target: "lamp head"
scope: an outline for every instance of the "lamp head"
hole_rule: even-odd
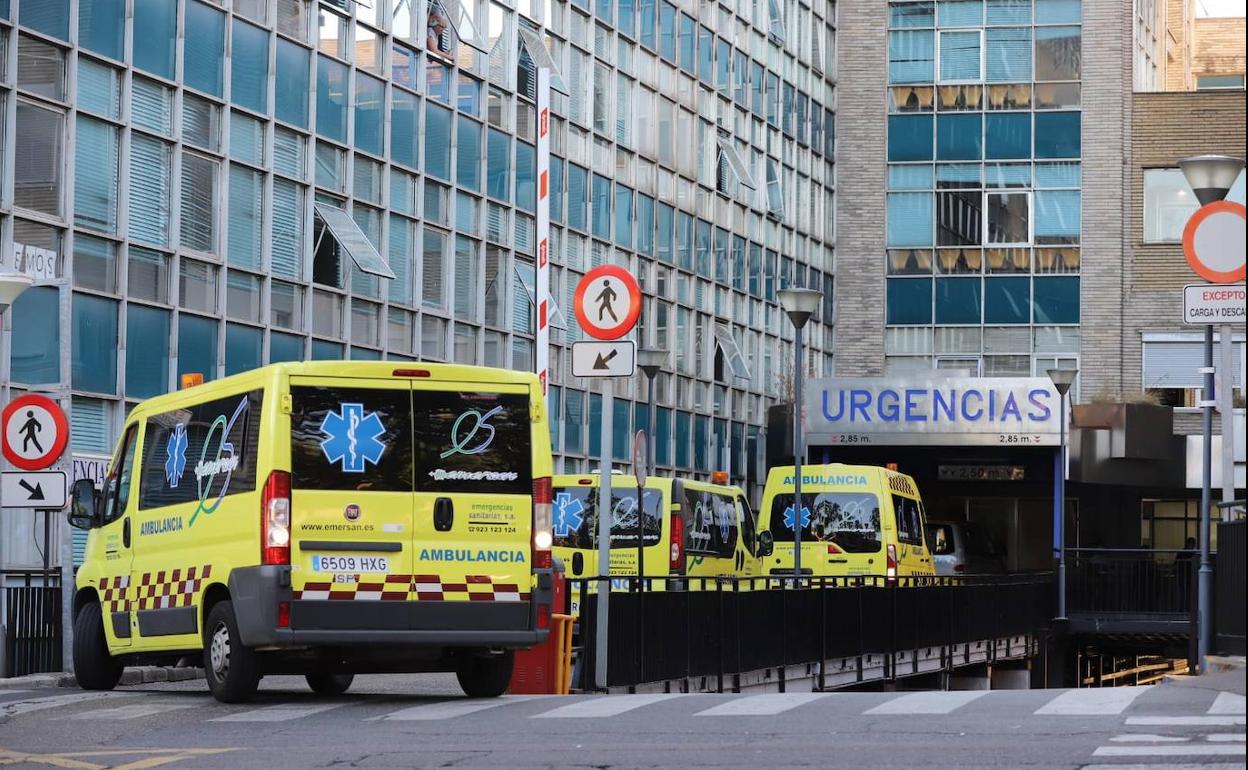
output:
[[[669,351],[662,349],[647,349],[643,348],[637,352],[638,360],[638,366],[648,378],[653,379],[661,370],[667,366],[669,355]]]
[[[1220,155],[1202,155],[1185,158],[1179,161],[1179,165],[1198,200],[1203,205],[1224,199],[1244,166],[1244,159]]]
[[[1065,396],[1070,389],[1078,373],[1078,369],[1058,368],[1048,369],[1046,372],[1061,396]]]
[[[33,284],[33,279],[24,273],[10,272],[0,272],[0,311],[12,304],[20,294]]]
[[[815,289],[791,287],[777,291],[778,301],[790,319],[795,328],[799,330],[803,328],[822,300],[822,293]]]

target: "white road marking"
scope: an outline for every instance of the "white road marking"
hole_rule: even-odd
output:
[[[1146,687],[1113,687],[1111,688],[1090,688],[1070,690],[1062,693],[1033,713],[1037,715],[1107,716],[1121,714],[1137,697],[1150,688]]]
[[[1132,726],[1228,726],[1245,725],[1245,716],[1213,715],[1211,716],[1141,716],[1127,717],[1125,725]]]
[[[802,693],[774,693],[740,697],[699,712],[694,716],[762,716],[779,714],[820,699],[829,697],[832,693]]]
[[[22,714],[70,705],[81,702],[106,698],[132,695],[128,693],[100,692],[80,692],[37,699],[12,702],[0,704],[0,716],[7,717],[17,716]]]
[[[454,718],[530,699],[525,696],[503,696],[498,698],[480,699],[465,699],[451,700],[421,705],[399,710],[377,718],[382,721],[434,721]]]
[[[1206,736],[1208,741],[1215,742],[1245,742],[1245,734],[1210,734]]]
[[[1246,712],[1246,699],[1244,695],[1226,692],[1220,692],[1218,696],[1208,710],[1207,714],[1233,714],[1244,715]]]
[[[1135,742],[1142,743],[1172,743],[1187,742],[1189,739],[1185,737],[1166,736],[1151,734],[1126,734],[1124,735],[1117,735],[1110,738],[1110,742],[1131,743]]]
[[[236,713],[208,720],[212,722],[280,722],[294,720],[347,705],[346,703],[331,703],[333,704],[303,705],[280,704]]]
[[[986,689],[975,691],[938,691],[909,693],[892,699],[866,711],[864,715],[947,714],[989,693]]]
[[[146,702],[101,709],[95,709],[65,717],[69,719],[88,720],[126,720],[153,716],[176,710],[192,708],[199,704],[180,702]]]
[[[637,694],[594,697],[577,701],[534,716],[534,718],[596,718],[616,716],[641,707],[683,696],[681,693],[665,694]]]
[[[1152,757],[1173,756],[1245,756],[1245,747],[1229,745],[1193,745],[1131,746],[1100,746],[1093,752],[1093,756],[1103,757],[1110,756]]]
[[[1147,764],[1096,764],[1084,765],[1082,770],[1209,770],[1216,765],[1204,764],[1160,764],[1151,763]]]

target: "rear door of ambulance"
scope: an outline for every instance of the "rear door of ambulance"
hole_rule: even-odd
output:
[[[469,604],[488,601],[509,605],[495,610],[493,623],[507,630],[527,629],[531,625],[529,609],[532,587],[532,544],[534,445],[530,403],[531,390],[527,385],[490,382],[461,382],[420,379],[412,380],[414,467],[413,583],[417,601],[440,600],[449,606],[443,617],[456,626],[476,622],[462,614],[474,612]]]
[[[407,601],[412,595],[414,509],[413,498],[412,391],[407,380],[297,376],[290,378],[290,422],[292,533],[291,553],[293,597],[292,626],[326,628],[403,628],[403,610],[389,612],[363,600]],[[319,600],[342,600],[333,607],[310,604]]]
[[[567,577],[574,579],[597,576],[597,559],[596,516],[598,492],[598,477],[592,474],[582,475],[563,475],[554,477],[552,524],[552,531],[555,555],[562,560]]]

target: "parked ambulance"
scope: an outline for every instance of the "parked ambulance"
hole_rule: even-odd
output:
[[[550,545],[551,461],[547,412],[535,375],[467,366],[381,362],[281,363],[151,399],[136,406],[126,421],[101,494],[82,481],[74,485],[70,524],[90,530],[74,599],[74,669],[83,688],[109,690],[117,684],[124,663],[202,655],[209,690],[222,702],[239,702],[251,696],[265,673],[302,673],[317,693],[343,693],[357,672],[454,671],[469,696],[497,696],[508,686],[514,651],[543,641],[548,634],[552,585]]]
[[[924,508],[917,486],[911,477],[882,467],[836,464],[802,466],[801,512],[794,510],[794,466],[775,467],[770,469],[765,486],[758,528],[769,531],[774,543],[774,552],[763,560],[766,574],[791,574],[794,568],[795,527],[801,526],[802,573],[815,576],[875,575],[889,578],[935,574],[931,555],[924,541]]]

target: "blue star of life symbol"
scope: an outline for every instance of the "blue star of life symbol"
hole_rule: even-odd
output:
[[[787,528],[794,529],[795,510],[794,506],[790,505],[784,510],[784,523]],[[803,506],[801,510],[801,527],[804,529],[810,526],[811,515],[809,507]]]
[[[319,429],[328,437],[321,442],[321,448],[330,464],[341,462],[342,472],[361,473],[365,471],[367,462],[377,465],[387,445],[379,439],[386,432],[376,411],[365,413],[362,403],[342,403],[339,413],[328,412]]]
[[[166,447],[167,457],[165,464],[165,474],[168,485],[172,488],[176,488],[185,470],[186,464],[186,451],[188,444],[185,425],[178,422],[169,436]]]
[[[555,495],[555,503],[556,515],[552,528],[555,535],[559,537],[567,537],[571,532],[580,529],[584,519],[583,514],[584,506],[580,500],[575,498],[569,493],[564,492]]]
[[[726,505],[719,507],[717,513],[719,533],[721,537],[721,542],[728,542],[734,509]]]

